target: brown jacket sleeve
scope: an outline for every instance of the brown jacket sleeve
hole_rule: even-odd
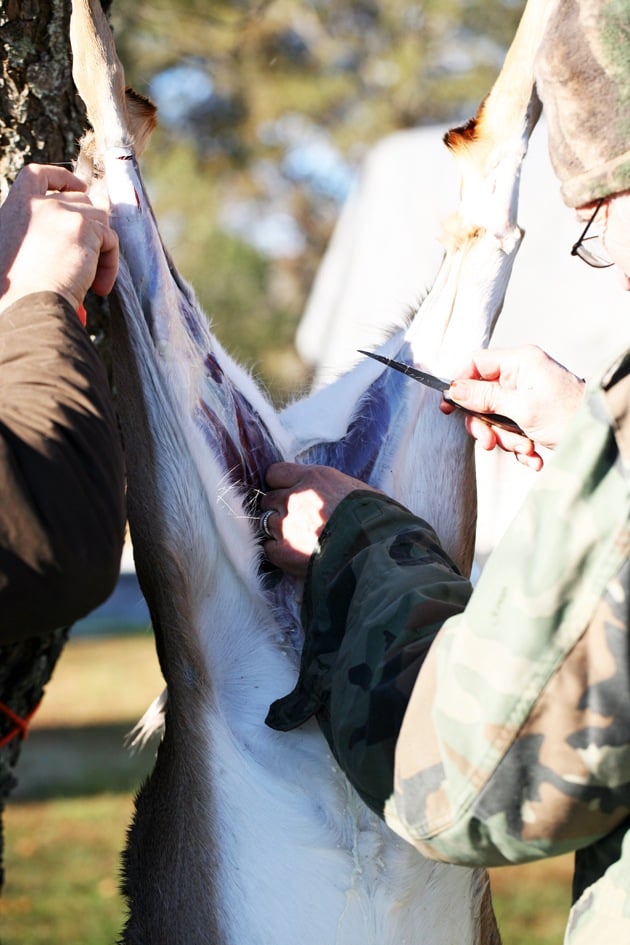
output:
[[[124,529],[124,491],[123,462],[117,427],[106,376],[92,343],[69,304],[54,293],[39,293],[27,296],[0,313],[0,644],[48,632],[75,622],[107,598],[114,586],[119,568]]]

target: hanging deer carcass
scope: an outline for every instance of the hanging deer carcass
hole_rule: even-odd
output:
[[[436,395],[367,359],[328,388],[277,413],[250,377],[221,349],[195,299],[164,251],[136,161],[154,117],[149,103],[127,104],[122,70],[98,0],[73,0],[72,37],[75,80],[94,130],[78,166],[94,168],[93,193],[104,186],[122,251],[112,328],[116,386],[128,468],[128,506],[137,570],[152,616],[160,662],[168,686],[163,735],[153,773],[140,792],[124,858],[124,889],[130,912],[122,940],[129,945],[470,945],[499,942],[485,872],[429,862],[400,840],[364,806],[336,766],[315,723],[283,735],[264,726],[269,705],[294,687],[302,642],[294,582],[263,570],[255,504],[269,463],[280,459],[333,465],[384,490],[430,521],[462,570],[471,566],[475,525],[473,449],[460,417],[444,417],[437,408]],[[462,200],[436,283],[409,328],[388,340],[380,352],[452,377],[473,348],[488,341],[498,314],[521,235],[515,221],[519,170],[538,111],[532,83],[533,56],[544,13],[544,0],[529,4],[503,72],[474,122],[448,135],[448,146],[462,169]]]

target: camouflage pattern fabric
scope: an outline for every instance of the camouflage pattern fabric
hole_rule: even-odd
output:
[[[630,515],[630,352],[591,391],[567,435],[489,561],[464,613],[447,621],[424,663],[409,703],[397,745],[395,794],[386,805],[386,821],[425,855],[466,865],[515,863],[577,850],[573,907],[565,941],[569,945],[615,945],[630,941],[630,704],[630,657],[628,646]]]
[[[443,551],[432,529],[397,503],[375,492],[354,492],[338,506],[322,534],[319,549],[311,561],[302,612],[305,640],[298,683],[292,693],[272,705],[266,722],[275,729],[290,730],[315,715],[337,760],[368,805],[382,815],[384,802],[392,793],[395,743],[414,682],[435,635],[446,620],[464,608],[472,588]]]
[[[353,493],[335,510],[311,563],[303,609],[306,639],[299,680],[294,692],[272,705],[268,722],[278,729],[290,729],[315,714],[339,762],[368,805],[385,815],[389,825],[428,856],[471,866],[521,862],[576,850],[574,899],[565,945],[617,945],[630,939],[630,655],[628,651],[630,407],[630,352],[591,390],[569,433],[486,567],[475,593],[443,552],[431,527],[392,501],[371,492]],[[392,798],[392,763],[396,744],[396,787]]]
[[[630,0],[555,0],[536,62],[536,83],[547,120],[550,158],[560,182],[563,198],[570,207],[580,207],[612,194],[630,189],[630,54]]]

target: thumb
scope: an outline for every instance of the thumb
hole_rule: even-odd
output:
[[[445,396],[459,405],[481,413],[507,413],[505,401],[506,392],[498,383],[482,380],[462,379],[453,381],[449,389],[444,392]]]

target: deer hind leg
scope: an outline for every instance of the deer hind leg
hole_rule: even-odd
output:
[[[486,232],[495,238],[501,251],[509,255],[516,252],[522,236],[516,222],[521,165],[526,153],[530,136],[539,118],[541,107],[535,90],[534,63],[549,12],[550,0],[529,0],[501,70],[491,90],[473,119],[463,126],[451,130],[445,137],[445,142],[457,161],[461,182],[461,198],[457,214],[451,222],[447,236],[447,248],[454,252],[468,244],[473,246]]]
[[[534,89],[534,62],[548,13],[548,0],[530,0],[498,79],[473,120],[446,135],[446,143],[456,161],[461,179],[461,204],[446,230],[444,261],[435,284],[408,333],[404,359],[424,366],[439,376],[453,377],[468,361],[473,350],[488,344],[501,309],[511,271],[522,237],[517,218],[520,169],[541,108]],[[471,557],[470,533],[474,528],[474,469],[472,456],[466,457],[466,436],[453,420],[439,417],[434,407],[418,414],[409,437],[402,443],[393,466],[391,489],[395,489],[401,500],[432,522],[446,547],[459,563]],[[413,481],[396,484],[397,470],[414,467]],[[432,463],[414,464],[414,456],[440,457]],[[447,471],[450,487],[445,491],[438,479]],[[381,486],[388,492],[388,481]]]
[[[102,177],[102,160],[105,152],[114,148],[140,156],[156,124],[156,107],[145,97],[125,86],[124,70],[118,58],[110,28],[99,0],[73,0],[70,27],[70,35],[73,54],[73,79],[84,104],[93,130],[87,133],[82,140],[75,173],[89,184]],[[93,199],[99,184],[94,184],[92,193]]]
[[[124,70],[118,58],[110,29],[99,0],[72,0],[72,11],[70,23],[70,36],[73,55],[73,79],[86,108],[100,148],[133,148],[133,142],[129,124],[126,99]]]
[[[437,283],[453,280],[450,290],[441,287],[438,295],[450,300],[442,315],[430,315],[437,350],[447,338],[447,347],[464,345],[472,350],[467,337],[471,335],[472,346],[487,343],[501,308],[513,261],[522,238],[517,222],[520,169],[526,153],[529,139],[542,110],[535,90],[534,63],[549,11],[549,0],[529,0],[502,68],[491,90],[472,120],[446,134],[445,143],[456,161],[461,183],[461,196],[458,210],[445,226],[444,241],[448,266],[442,266]],[[474,322],[474,313],[481,313],[482,323]],[[477,257],[483,253],[486,262],[480,266]],[[449,329],[459,342],[449,338]],[[486,246],[494,243],[494,252]],[[465,310],[460,314],[456,307]]]

